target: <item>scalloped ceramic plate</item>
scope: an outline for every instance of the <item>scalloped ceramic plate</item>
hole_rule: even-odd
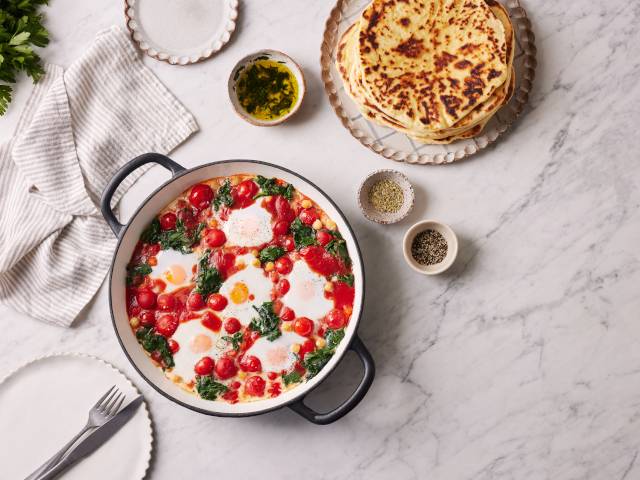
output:
[[[27,476],[65,444],[85,425],[90,407],[114,384],[126,395],[125,404],[137,397],[139,393],[135,386],[116,368],[98,358],[81,354],[60,353],[35,359],[11,373],[0,384],[0,451],[2,455],[2,478],[20,479]],[[65,471],[63,475],[65,480],[80,480],[104,478],[107,471],[110,480],[135,480],[144,478],[150,462],[153,440],[151,422],[146,405],[144,401],[133,417],[111,438],[94,452]]]
[[[516,35],[516,49],[514,63],[516,74],[516,88],[511,100],[498,111],[479,135],[471,139],[460,140],[447,145],[431,145],[419,143],[392,129],[383,127],[365,119],[345,91],[335,65],[337,43],[345,30],[351,25],[370,2],[370,0],[338,0],[327,21],[321,49],[321,64],[324,87],[331,104],[342,123],[363,145],[386,158],[409,163],[424,164],[437,164],[450,163],[475,154],[493,142],[510,127],[521,112],[528,101],[536,66],[536,55],[535,38],[525,11],[517,0],[505,0],[501,1],[508,10]]]
[[[238,0],[125,0],[125,13],[127,26],[133,39],[144,52],[154,58],[176,65],[184,65],[198,62],[210,57],[221,49],[229,40],[235,28],[238,14]]]

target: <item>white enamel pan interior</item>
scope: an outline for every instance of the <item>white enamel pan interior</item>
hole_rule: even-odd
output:
[[[370,355],[356,334],[363,306],[364,290],[364,271],[360,251],[353,233],[343,214],[324,192],[302,177],[288,170],[272,164],[249,160],[229,160],[211,163],[187,170],[163,155],[151,153],[136,158],[123,167],[113,178],[105,190],[102,200],[102,213],[119,239],[113,261],[109,279],[110,293],[110,305],[116,334],[126,355],[141,376],[163,395],[181,405],[206,414],[226,416],[245,416],[263,413],[288,405],[295,411],[314,423],[323,424],[331,423],[346,414],[364,397],[373,379],[375,368]],[[193,184],[215,177],[231,175],[239,173],[258,174],[265,176],[281,178],[312,199],[335,221],[347,244],[353,264],[355,295],[353,314],[345,333],[345,338],[338,347],[336,353],[316,377],[274,398],[245,403],[230,404],[222,401],[208,401],[184,390],[166,378],[162,371],[152,363],[138,343],[129,325],[126,307],[125,292],[126,267],[142,232],[162,209]],[[363,378],[351,397],[331,412],[319,413],[312,410],[303,403],[304,396],[326,378],[349,348],[353,349],[363,363]],[[134,214],[127,225],[121,225],[113,214],[110,206],[112,194],[125,177],[137,168],[147,163],[158,163],[173,172],[173,178],[161,186],[146,199]]]

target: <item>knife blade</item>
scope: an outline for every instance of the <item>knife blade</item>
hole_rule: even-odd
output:
[[[41,475],[37,480],[50,480],[54,478],[64,470],[78,461],[96,450],[107,441],[123,426],[132,418],[143,401],[143,397],[140,395],[133,400],[111,419],[88,435],[79,443],[56,464],[52,468]]]

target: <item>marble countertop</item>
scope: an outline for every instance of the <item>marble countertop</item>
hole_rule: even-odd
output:
[[[377,361],[378,375],[364,402],[344,419],[327,427],[314,426],[289,410],[243,419],[210,418],[178,407],[150,389],[128,364],[112,331],[104,287],[70,330],[49,326],[0,308],[4,326],[0,341],[0,377],[31,358],[56,351],[92,352],[124,370],[145,394],[153,417],[157,441],[150,479],[199,478],[222,472],[235,478],[414,479],[640,479],[640,391],[634,387],[640,380],[640,136],[637,131],[640,107],[640,4],[626,0],[559,2],[523,0],[536,31],[539,64],[530,107],[511,132],[490,149],[467,161],[438,168],[393,163],[365,149],[341,126],[322,91],[319,63],[320,40],[333,1],[271,1],[243,1],[238,28],[230,44],[211,60],[190,67],[174,67],[148,58],[144,60],[195,115],[202,130],[172,155],[187,167],[223,158],[258,158],[295,169],[325,189],[341,205],[359,237],[367,269],[367,299],[360,334]],[[270,130],[251,126],[233,114],[226,95],[226,78],[234,63],[245,54],[264,47],[284,50],[300,63],[308,79],[308,95],[296,120]],[[48,61],[66,66],[83,51],[98,31],[113,24],[124,25],[122,2],[53,0],[46,11],[52,41],[44,54]],[[378,168],[395,168],[407,174],[416,188],[416,207],[408,219],[391,227],[370,223],[360,214],[355,200],[356,186],[367,173]],[[449,273],[433,278],[418,275],[405,266],[401,250],[402,235],[413,222],[429,217],[448,222],[460,236],[460,258]],[[359,370],[358,361],[349,356],[309,402],[318,409],[336,404],[352,389]],[[153,168],[124,198],[123,213],[130,214],[143,197],[168,176],[161,168]],[[9,138],[32,85],[23,79],[7,116],[0,121],[0,140]]]

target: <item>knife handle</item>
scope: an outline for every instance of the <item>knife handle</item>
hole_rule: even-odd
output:
[[[49,480],[53,479],[59,475],[63,470],[70,466],[73,462],[69,460],[69,457],[64,457],[61,461],[56,464],[36,480]]]
[[[42,474],[46,472],[61,459],[76,442],[80,438],[90,429],[85,427],[55,454],[42,465],[38,469],[28,476],[25,480],[40,480]]]

